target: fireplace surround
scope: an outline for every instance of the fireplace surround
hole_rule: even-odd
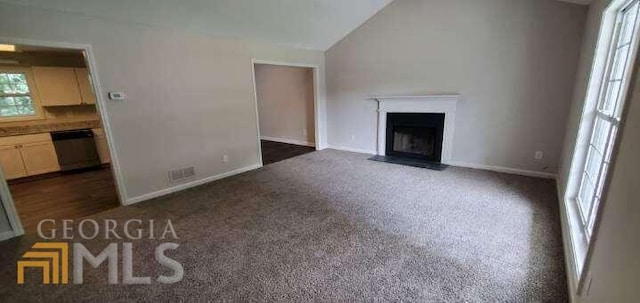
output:
[[[449,164],[453,150],[453,139],[455,124],[455,116],[459,95],[425,95],[423,96],[387,96],[374,98],[378,103],[377,156],[375,160],[387,162],[391,159],[400,159],[399,164],[432,168],[435,167],[412,164],[423,162],[439,164]],[[393,142],[396,136],[400,136],[400,142]],[[444,166],[436,166],[435,169],[440,169]]]

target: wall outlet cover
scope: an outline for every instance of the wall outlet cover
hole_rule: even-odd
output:
[[[535,159],[538,160],[542,160],[544,156],[544,153],[541,151],[537,151],[534,156]]]

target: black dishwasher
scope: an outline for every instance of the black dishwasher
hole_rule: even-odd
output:
[[[82,130],[76,130],[52,132],[51,135],[57,155],[59,164],[62,171],[66,171],[100,166],[101,163],[98,155],[93,132],[89,129],[84,129]]]

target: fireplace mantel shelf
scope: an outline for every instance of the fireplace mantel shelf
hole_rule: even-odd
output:
[[[409,95],[387,96],[376,96],[369,98],[379,102],[382,101],[406,100],[422,100],[427,101],[435,99],[440,99],[438,100],[447,99],[459,99],[461,95],[453,94],[449,94],[447,95]]]

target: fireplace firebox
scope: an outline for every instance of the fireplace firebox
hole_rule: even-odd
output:
[[[441,162],[443,136],[445,115],[441,113],[387,113],[386,155],[391,156],[404,157],[435,162]]]
[[[446,165],[442,164],[443,137],[445,122],[445,113],[387,113],[385,156],[375,156],[370,160],[441,170],[445,169]]]

